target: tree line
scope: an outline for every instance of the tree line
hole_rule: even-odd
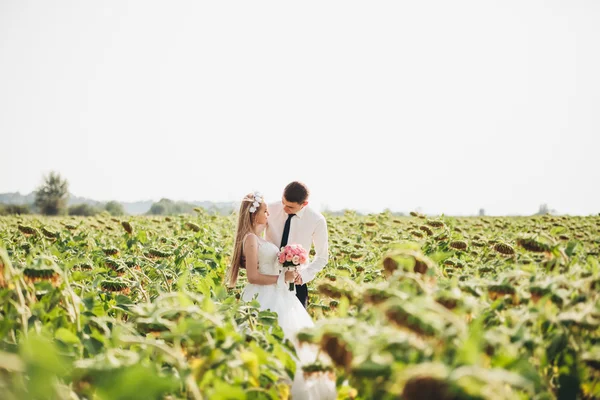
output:
[[[41,184],[34,192],[34,204],[0,204],[0,215],[17,215],[37,213],[50,216],[61,216],[65,215],[80,216],[93,216],[105,212],[113,216],[119,216],[126,215],[123,205],[115,200],[99,205],[93,205],[84,203],[68,206],[69,194],[69,182],[57,172],[51,172],[46,176],[44,176]],[[202,207],[189,203],[164,198],[152,204],[146,215],[166,215],[193,214],[195,210],[202,209],[210,214],[229,214],[233,212],[233,206],[226,204],[209,204]]]
[[[35,199],[33,204],[0,204],[0,215],[17,215],[37,213],[49,216],[61,216],[65,215],[82,216],[93,216],[101,213],[106,212],[112,216],[121,216],[126,214],[122,205],[116,201],[110,201],[100,206],[96,206],[84,203],[68,206],[69,192],[69,182],[58,173],[53,171],[46,176],[44,176],[42,184],[35,190]]]
[[[105,212],[113,216],[121,216],[126,215],[123,205],[116,201],[110,201],[104,204],[97,206],[85,203],[68,206],[69,192],[69,183],[56,172],[50,172],[43,180],[42,184],[35,190],[35,199],[33,205],[23,204],[0,204],[0,215],[16,215],[36,213],[51,216],[69,215],[78,216],[93,216]],[[163,198],[157,202],[153,203],[146,215],[167,215],[190,214],[200,207],[190,203]],[[204,209],[211,214],[231,214],[235,209],[229,205],[213,205]],[[534,215],[556,214],[556,210],[550,209],[547,204],[542,204]],[[347,210],[336,211],[326,210],[325,213],[329,215],[343,215]],[[406,214],[400,212],[394,213],[386,209],[386,211],[396,216],[402,216]],[[482,207],[479,211],[478,216],[486,216],[485,211]]]

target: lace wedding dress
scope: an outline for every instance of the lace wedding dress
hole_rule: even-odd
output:
[[[292,400],[327,400],[336,398],[335,382],[326,375],[320,375],[315,378],[304,379],[302,366],[312,363],[318,358],[316,348],[305,345],[299,346],[295,335],[302,329],[314,326],[312,319],[306,310],[297,298],[294,291],[289,291],[287,284],[259,285],[248,283],[242,292],[242,300],[250,302],[256,295],[261,309],[275,311],[278,315],[278,321],[287,339],[294,343],[297,354],[297,367],[291,390]],[[257,236],[258,240],[258,269],[261,274],[280,276],[280,266],[277,262],[277,255],[279,250],[277,246]]]

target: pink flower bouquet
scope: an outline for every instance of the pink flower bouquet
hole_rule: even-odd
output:
[[[288,270],[296,270],[299,265],[306,263],[308,259],[308,255],[306,250],[299,244],[289,244],[279,250],[281,251],[278,254],[278,261],[284,268],[288,268]],[[295,286],[292,281],[289,285],[289,290],[292,291],[294,290]]]

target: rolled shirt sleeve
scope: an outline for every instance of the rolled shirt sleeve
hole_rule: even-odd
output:
[[[315,252],[315,256],[312,261],[304,268],[299,271],[300,276],[302,277],[303,283],[307,283],[314,279],[317,273],[323,269],[327,263],[329,254],[328,251],[328,237],[327,224],[325,219],[323,216],[317,223],[312,239]]]

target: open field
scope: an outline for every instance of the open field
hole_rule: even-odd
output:
[[[310,285],[310,311],[318,326],[301,334],[299,340],[318,344],[330,357],[333,365],[312,365],[305,373],[336,373],[340,398],[375,399],[555,399],[600,398],[600,217],[569,217],[549,216],[514,218],[486,217],[469,218],[397,217],[387,214],[359,216],[349,212],[342,216],[328,216],[330,263]],[[285,381],[295,369],[274,314],[236,300],[246,280],[240,279],[237,289],[227,292],[221,283],[233,243],[235,217],[211,216],[198,209],[195,216],[112,218],[106,215],[90,218],[25,216],[0,218],[0,388],[4,399],[38,398],[105,399],[157,398],[236,399],[284,399],[289,391]]]

